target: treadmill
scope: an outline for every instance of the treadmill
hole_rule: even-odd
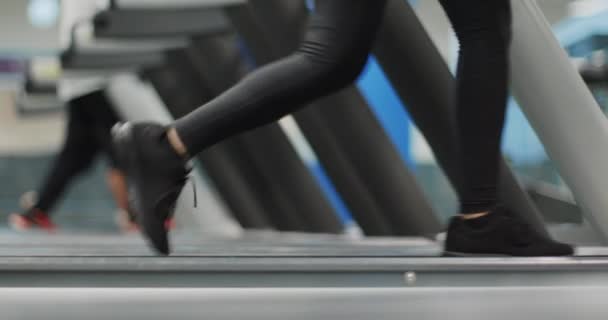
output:
[[[0,237],[0,301],[7,319],[25,317],[104,319],[108,318],[149,319],[173,317],[184,319],[234,319],[309,319],[313,318],[366,319],[373,317],[388,319],[418,318],[427,319],[487,319],[489,315],[497,319],[529,318],[546,319],[605,319],[606,308],[603,297],[608,291],[608,283],[604,283],[608,270],[605,248],[580,248],[575,257],[515,258],[504,257],[480,258],[442,258],[440,242],[421,238],[387,237],[353,239],[346,235],[316,235],[296,233],[252,232],[233,239],[216,239],[193,235],[173,235],[174,253],[172,257],[153,257],[140,237],[92,236],[65,234],[29,238],[13,235]],[[534,3],[527,0],[516,6],[518,10],[534,9]],[[538,45],[551,45],[551,38],[538,38]],[[515,50],[526,50],[516,46]]]

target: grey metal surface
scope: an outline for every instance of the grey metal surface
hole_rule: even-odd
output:
[[[590,226],[588,221],[584,220],[582,224],[578,225],[556,225],[549,228],[551,234],[554,238],[564,242],[580,246],[596,246],[601,243],[601,240],[595,231],[594,227]]]
[[[133,40],[128,41],[119,39],[110,39],[96,38],[93,34],[93,26],[88,23],[79,23],[74,28],[72,42],[73,49],[78,53],[106,53],[110,54],[136,52],[155,52],[177,48],[184,47],[188,44],[187,38],[174,38],[170,39],[157,37],[150,39],[133,41]]]
[[[245,3],[247,0],[173,0],[169,1],[163,0],[111,0],[112,4],[119,9],[186,9],[232,5]]]
[[[303,257],[334,256],[397,256],[430,256],[439,254],[439,248],[434,242],[420,238],[386,238],[354,240],[339,236],[267,233],[247,233],[242,236],[229,238],[223,236],[201,237],[184,232],[170,234],[175,245],[174,256],[194,257],[198,256],[217,257],[234,257],[238,256],[255,257],[271,256],[280,257],[298,256]],[[153,257],[152,253],[138,234],[124,236],[112,235],[59,234],[54,235],[36,234],[5,234],[0,237],[0,257],[18,256],[77,257],[129,257],[136,256]]]
[[[88,71],[99,70],[106,72],[110,70],[114,72],[133,70],[137,68],[162,64],[165,60],[164,55],[160,52],[134,52],[117,54],[97,53],[77,53],[68,51],[61,54],[61,59],[62,67],[67,70],[84,70]]]
[[[441,254],[441,243],[422,238],[403,238],[377,237],[354,239],[345,236],[310,234],[266,232],[247,232],[240,236],[228,237],[218,234],[202,237],[186,231],[170,233],[175,249],[173,257],[179,258],[188,257],[236,257],[315,258],[319,257],[342,258],[391,258],[436,257]],[[77,234],[71,233],[61,234],[29,233],[25,234],[9,233],[0,233],[0,257],[132,257],[136,256],[155,257],[139,234],[126,235],[106,234]],[[601,257],[608,256],[608,247],[578,247],[577,257]],[[553,261],[551,257],[531,261]],[[503,259],[494,261],[514,261],[518,259]],[[459,259],[448,259],[448,261],[455,261]]]
[[[599,271],[608,272],[608,260],[604,257],[554,257],[532,258],[460,258],[422,257],[342,256],[337,249],[334,256],[301,256],[296,255],[272,256],[265,255],[255,256],[176,256],[172,257],[134,256],[113,257],[85,256],[3,256],[0,262],[0,271],[33,271],[48,272],[53,271],[108,272],[113,271],[136,272],[226,272],[247,273],[266,272],[289,273],[311,273],[342,272],[349,273],[396,272],[426,272],[430,273],[487,272],[509,273],[514,272],[584,272]]]
[[[17,258],[5,257],[0,267],[0,287],[192,287],[208,288],[231,287],[424,287],[471,287],[486,286],[501,287],[524,286],[597,286],[606,285],[606,275],[608,268],[605,259],[586,259],[585,263],[575,260],[558,259],[546,261],[535,259],[525,259],[504,265],[504,261],[485,261],[481,258],[476,261],[460,261],[448,258],[412,258],[408,259],[390,258],[342,258],[338,259],[324,258],[216,258],[146,258],[142,257],[120,258],[71,258],[67,257]]]
[[[163,37],[173,37],[193,35],[210,35],[225,31],[230,28],[229,22],[223,14],[220,9],[196,8],[185,10],[182,8],[173,10],[113,10],[103,11],[97,14],[93,20],[95,27],[94,33],[98,37],[120,38]]]
[[[484,320],[490,318],[495,320],[534,319],[538,320],[605,319],[608,308],[605,303],[608,287],[554,287],[550,288],[526,287],[500,288],[479,287],[472,288],[394,289],[301,289],[165,289],[157,288],[133,289],[63,288],[41,289],[0,289],[0,305],[3,319],[127,319],[131,320],[174,319],[244,319],[258,320],[289,319],[347,319],[351,320],[384,319],[388,320],[421,319]]]
[[[589,90],[561,47],[553,34],[549,25],[535,1],[525,0],[512,1],[514,22],[513,23],[514,33],[511,61],[512,86],[514,93],[523,111],[539,136],[551,158],[581,206],[586,217],[602,236],[604,242],[608,241],[608,198],[605,193],[608,188],[608,122]]]

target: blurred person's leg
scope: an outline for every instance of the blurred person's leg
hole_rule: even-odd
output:
[[[109,168],[106,175],[106,181],[115,202],[118,208],[117,216],[115,217],[117,225],[122,232],[133,232],[138,230],[136,220],[136,216],[133,211],[129,209],[128,193],[128,189],[126,177],[122,170],[115,168]]]
[[[134,212],[129,205],[127,180],[124,171],[121,167],[112,144],[111,128],[121,119],[104,92],[100,90],[92,95],[90,101],[90,107],[88,111],[91,120],[89,124],[89,129],[101,152],[106,158],[109,167],[106,173],[106,182],[118,209],[115,220],[119,229],[124,232],[130,232],[137,231],[136,216]]]
[[[65,141],[58,155],[55,159],[49,171],[38,192],[38,198],[32,207],[23,213],[11,214],[10,219],[11,225],[16,229],[20,230],[35,227],[47,230],[52,230],[56,228],[50,217],[51,212],[64,193],[66,189],[75,177],[87,170],[91,165],[98,151],[99,147],[95,138],[91,133],[86,108],[87,95],[70,101],[68,105],[68,118]]]

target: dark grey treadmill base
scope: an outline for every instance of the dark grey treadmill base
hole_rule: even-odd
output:
[[[267,235],[263,234],[247,234],[241,239],[204,239],[180,236],[174,237],[175,257],[155,257],[139,236],[126,237],[70,234],[25,236],[0,234],[0,287],[371,287],[534,286],[549,286],[566,285],[587,286],[600,285],[608,280],[608,259],[600,256],[608,253],[605,248],[584,248],[579,251],[588,257],[560,258],[439,258],[440,246],[425,239],[379,238],[353,241],[342,237],[317,235]]]
[[[515,286],[595,286],[608,284],[608,258],[406,258],[384,257],[240,257],[229,257],[4,257],[0,258],[0,287],[203,287],[390,287]]]
[[[194,35],[203,36],[209,36],[223,32],[230,29],[230,23],[224,15],[221,8],[191,8],[186,10],[179,9],[169,10],[153,10],[139,9],[117,10],[108,10],[97,13],[93,20],[94,28],[94,35],[99,38],[130,39],[173,37],[185,37]],[[144,29],[140,26],[146,26]]]

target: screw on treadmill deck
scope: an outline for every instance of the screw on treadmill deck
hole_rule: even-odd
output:
[[[409,271],[404,274],[404,278],[405,282],[408,286],[412,286],[416,284],[417,276],[415,272]]]

